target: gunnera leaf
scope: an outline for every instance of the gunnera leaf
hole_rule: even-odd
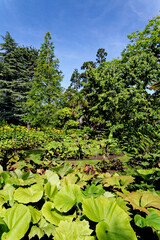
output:
[[[49,237],[52,235],[53,235],[54,231],[56,227],[52,224],[47,222],[45,219],[45,218],[42,217],[39,223],[38,224],[39,228],[42,229],[45,234]]]
[[[33,224],[34,224],[38,223],[41,217],[41,212],[37,210],[37,209],[32,206],[28,206],[29,209],[31,214],[31,220]]]
[[[151,208],[160,209],[160,198],[157,194],[150,192],[132,192],[130,193],[124,194],[120,194],[124,199],[125,200],[129,202],[133,207],[135,209],[140,209],[138,210],[143,211],[148,214],[149,214],[149,208]]]
[[[33,225],[30,231],[29,235],[29,239],[31,239],[36,236],[40,239],[44,236],[44,231],[42,229],[35,225]]]
[[[95,238],[90,236],[92,232],[93,231],[89,229],[89,222],[85,220],[81,221],[77,221],[73,222],[61,221],[57,228],[55,230],[54,236],[54,240],[72,240],[70,239],[79,240],[94,240]]]
[[[108,240],[135,240],[137,239],[135,233],[131,227],[129,221],[129,217],[125,211],[121,208],[117,204],[115,199],[111,198],[106,198],[103,196],[101,196],[97,198],[90,198],[83,201],[82,205],[84,214],[91,220],[95,222],[99,222],[96,228],[96,231],[98,239],[101,240],[107,239]]]
[[[83,192],[85,196],[89,197],[94,196],[92,197],[97,197],[104,194],[105,192],[105,191],[102,186],[101,184],[97,185],[97,186],[93,184],[91,185],[87,185],[85,191]]]
[[[134,220],[136,225],[142,228],[148,226],[149,226],[155,229],[156,230],[160,231],[160,217],[155,210],[151,209],[150,208],[149,213],[146,217],[146,218],[143,217],[138,214],[135,215]]]
[[[55,185],[53,184],[57,185],[58,188],[60,184],[60,182],[59,177],[56,173],[51,171],[52,170],[46,170],[45,174],[47,178],[48,182],[52,183],[51,184],[51,185]]]
[[[15,200],[21,203],[25,203],[36,202],[40,200],[42,198],[43,194],[43,186],[40,184],[35,184],[30,187],[26,188],[19,187],[19,188],[15,190],[14,195],[14,200]]]
[[[146,226],[146,219],[140,215],[138,214],[137,213],[134,217],[134,221],[137,226],[142,228]]]
[[[157,211],[151,210],[148,211],[150,212],[149,215],[146,216],[146,223],[147,225],[152,227],[156,230],[160,231],[160,216],[155,212]]]
[[[134,178],[131,176],[111,176],[113,177],[108,177],[103,179],[104,186],[108,187],[109,186],[113,186],[115,188],[124,188],[128,186],[128,185],[134,181]]]
[[[55,184],[52,185],[49,181],[45,186],[45,193],[51,201],[52,200],[53,200],[55,196],[58,192],[57,185]]]
[[[159,168],[152,168],[150,169],[137,169],[138,174],[144,179],[146,180],[150,180],[148,179],[152,176],[150,175],[153,175],[155,172],[160,171]]]
[[[76,177],[74,173],[71,173],[61,179],[61,186],[63,186],[71,184],[75,184],[77,182],[78,178],[77,175]]]
[[[70,184],[72,185],[67,185],[62,188],[56,195],[54,200],[55,208],[56,208],[61,212],[67,212],[77,203],[82,202],[85,197],[82,193],[82,192],[79,186],[74,184]]]
[[[63,215],[63,214],[58,212],[54,207],[54,203],[52,202],[45,202],[45,203],[42,208],[42,213],[46,220],[51,223],[57,226],[60,222],[62,220],[72,221],[75,216],[75,214],[67,216]]]
[[[22,238],[23,238],[27,231],[28,230],[31,219],[31,215],[28,207],[21,204],[18,204],[18,205],[12,208],[7,209],[5,213],[4,220],[8,227],[9,231],[2,234],[2,236],[1,240],[19,240]]]
[[[62,178],[69,173],[73,172],[71,165],[69,163],[65,163],[61,166],[55,167],[52,169],[57,172],[58,175]]]

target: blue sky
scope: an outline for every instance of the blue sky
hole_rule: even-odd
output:
[[[120,57],[120,53],[124,49],[128,42],[127,35],[137,30],[143,30],[149,19],[159,14],[160,6],[160,0],[0,0],[0,35],[5,35],[6,31],[9,31],[11,35],[19,45],[32,46],[39,49],[44,40],[44,36],[47,31],[51,33],[55,48],[55,54],[60,62],[60,68],[64,75],[62,86],[66,88],[70,83],[70,78],[73,71],[76,67],[80,72],[80,68],[85,61],[95,61],[96,55],[98,48],[105,48],[108,53],[107,59],[108,61],[114,58]]]

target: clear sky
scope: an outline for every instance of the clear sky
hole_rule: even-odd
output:
[[[55,54],[60,62],[60,69],[64,75],[62,86],[66,88],[70,83],[70,78],[73,71],[76,67],[80,72],[80,68],[85,61],[95,61],[98,48],[105,48],[108,53],[107,59],[108,61],[114,58],[120,57],[121,52],[129,42],[126,36],[136,30],[143,30],[149,19],[159,14],[160,6],[160,0],[0,0],[0,35],[5,35],[6,31],[9,31],[11,35],[19,45],[32,46],[39,49],[44,40],[44,36],[47,31],[51,33],[55,48]]]

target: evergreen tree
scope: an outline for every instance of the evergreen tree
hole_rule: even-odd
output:
[[[29,122],[33,125],[37,125],[48,124],[52,123],[54,113],[55,113],[58,102],[60,98],[61,92],[61,87],[60,82],[61,84],[62,76],[61,71],[59,71],[59,60],[55,56],[54,52],[54,48],[50,32],[47,32],[44,38],[44,43],[41,44],[41,46],[38,58],[37,65],[35,69],[35,75],[33,80],[33,84],[26,103],[25,106],[27,113],[24,119]]]
[[[1,50],[1,58],[0,81],[0,110],[1,120],[3,119],[8,121],[13,120],[14,116],[14,108],[15,98],[13,94],[14,93],[14,89],[15,81],[14,83],[15,78],[16,70],[14,66],[16,62],[16,60],[13,53],[17,47],[17,45],[14,40],[9,33],[8,31],[5,36],[1,36],[4,42],[0,44]]]
[[[0,118],[5,120],[11,123],[20,123],[21,119],[23,115],[23,110],[22,106],[26,99],[29,90],[31,86],[31,80],[33,76],[33,68],[34,68],[38,52],[34,49],[30,48],[20,47],[11,36],[8,31],[5,36],[2,36],[4,43],[0,44],[1,49],[0,66],[0,114]]]
[[[96,57],[97,57],[96,60],[98,64],[101,63],[106,62],[107,51],[106,53],[104,48],[99,48],[97,52]]]
[[[75,89],[77,93],[79,91],[77,90],[81,87],[81,83],[80,72],[79,74],[78,69],[75,69],[73,73],[72,74],[70,81],[71,82],[70,87],[74,89],[74,91]]]

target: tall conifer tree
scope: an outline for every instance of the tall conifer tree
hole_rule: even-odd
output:
[[[33,125],[37,125],[48,124],[52,122],[52,117],[55,111],[61,91],[61,87],[60,82],[61,84],[62,76],[61,71],[59,71],[59,60],[55,56],[54,51],[54,47],[51,36],[50,32],[47,32],[44,38],[44,43],[41,44],[40,52],[38,58],[37,66],[35,69],[35,75],[31,91],[30,91],[27,103],[26,104],[26,108],[28,112],[25,117],[25,120],[30,122]]]
[[[23,115],[23,110],[22,106],[25,101],[28,93],[31,87],[31,80],[33,76],[33,70],[35,66],[36,60],[38,53],[38,51],[32,48],[24,47],[20,47],[11,36],[8,31],[5,36],[1,36],[4,42],[0,44],[1,53],[0,58],[0,120],[5,120],[11,123],[20,123],[21,119]]]

